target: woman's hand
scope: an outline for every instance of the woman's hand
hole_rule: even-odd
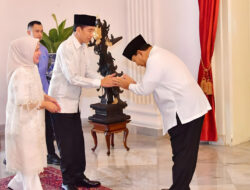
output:
[[[56,100],[57,99],[52,98],[54,97],[48,96],[46,93],[44,96],[44,100],[55,104],[56,105],[58,110],[60,110],[58,112],[62,111],[61,110],[61,107],[60,106]]]
[[[52,113],[56,113],[60,112],[60,107],[59,107],[54,103],[50,101],[43,101],[40,107],[40,109],[45,109]]]

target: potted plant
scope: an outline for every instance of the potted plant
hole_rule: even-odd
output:
[[[54,28],[50,29],[48,34],[44,32],[43,33],[43,37],[41,41],[41,45],[42,43],[47,49],[49,53],[49,62],[48,67],[47,78],[50,80],[55,60],[56,54],[56,52],[60,44],[68,38],[73,32],[73,26],[72,26],[65,28],[66,20],[67,19],[63,20],[59,25],[55,14],[52,14],[53,19],[54,19],[56,24],[56,28]]]

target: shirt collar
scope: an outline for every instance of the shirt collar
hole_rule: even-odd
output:
[[[86,46],[86,44],[85,43],[81,44],[79,42],[75,36],[73,32],[72,36],[73,38],[73,42],[77,50],[78,49],[82,47],[83,48],[87,47]]]
[[[152,48],[149,54],[149,56],[150,56],[155,53],[156,50],[157,52],[157,46],[152,46]]]
[[[149,63],[150,63],[150,58],[153,56],[151,55],[155,55],[154,54],[157,50],[158,47],[156,46],[152,46],[152,48],[149,54],[149,56],[147,60],[146,65]]]

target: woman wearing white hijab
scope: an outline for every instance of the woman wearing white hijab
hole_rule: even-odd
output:
[[[13,41],[10,46],[7,65],[8,97],[6,111],[5,143],[6,158],[7,162],[6,166],[7,170],[16,173],[15,177],[8,184],[9,189],[18,190],[42,190],[42,186],[38,174],[43,171],[43,168],[46,167],[46,148],[45,135],[44,112],[44,108],[52,112],[59,112],[60,108],[55,99],[52,98],[44,94],[41,82],[36,64],[39,62],[40,53],[38,40],[28,36]]]

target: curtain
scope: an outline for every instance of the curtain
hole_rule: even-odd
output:
[[[205,116],[205,117],[202,129],[201,137],[200,141],[217,141],[217,133],[215,117],[215,106],[214,95],[213,82],[211,62],[212,57],[213,53],[217,27],[218,14],[219,10],[219,0],[198,0],[199,4],[199,13],[200,11],[199,22],[200,41],[201,49],[201,58],[200,62],[198,78],[198,82],[208,99],[212,108]]]

